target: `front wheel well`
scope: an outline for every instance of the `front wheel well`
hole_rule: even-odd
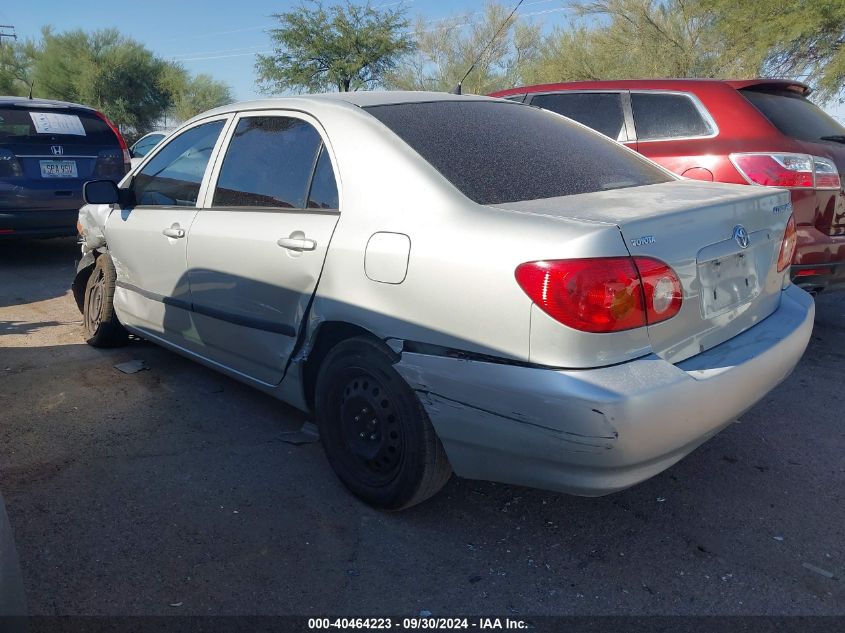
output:
[[[85,291],[88,280],[95,267],[97,254],[95,252],[93,261],[83,268],[79,269],[72,283],[71,288],[74,298],[80,313],[84,312]]]
[[[303,373],[303,389],[307,405],[313,412],[314,406],[317,376],[323,361],[331,350],[342,341],[359,336],[366,336],[378,341],[382,341],[371,332],[359,326],[347,322],[337,321],[328,321],[319,325],[315,337],[314,342],[304,364]]]

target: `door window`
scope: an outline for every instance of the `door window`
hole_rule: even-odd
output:
[[[572,119],[592,128],[613,139],[619,141],[627,140],[621,96],[619,93],[561,93],[553,94],[537,95],[531,100],[531,104],[557,113]]]
[[[213,149],[224,125],[224,120],[216,120],[189,129],[170,140],[133,179],[132,187],[138,206],[196,206],[201,183]]]
[[[323,142],[316,129],[307,122],[297,118],[277,116],[243,117],[238,124],[228,148],[221,168],[213,198],[212,207],[260,207],[305,209],[315,164],[318,171],[311,200],[318,206],[331,203],[336,207],[336,191],[332,200],[327,178],[331,173],[331,186],[335,183],[328,155],[317,164]]]
[[[320,153],[312,180],[308,201],[308,208],[321,209],[337,209],[339,208],[337,187],[332,165],[325,146],[323,146]]]
[[[682,94],[648,93],[632,93],[631,97],[635,127],[638,140],[651,140],[707,136],[716,132],[705,119],[690,97]]]

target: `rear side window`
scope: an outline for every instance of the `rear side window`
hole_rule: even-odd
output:
[[[332,165],[325,146],[323,146],[318,159],[311,185],[308,201],[308,208],[319,209],[339,209],[339,204],[337,187]]]
[[[315,128],[305,121],[291,117],[264,116],[241,118],[229,146],[219,175],[212,207],[248,207],[305,208],[309,184],[322,144],[321,137]]]
[[[845,136],[845,128],[835,120],[803,96],[786,91],[766,92],[747,89],[739,91],[750,102],[782,133],[793,138],[809,141],[817,141],[830,136],[840,137]]]
[[[138,206],[195,206],[201,183],[213,149],[225,122],[218,120],[193,127],[172,138],[160,151],[156,153],[140,172],[134,177],[132,186]]]
[[[531,104],[560,114],[586,125],[617,141],[623,141],[627,139],[621,97],[620,93],[564,93],[556,94],[537,95],[531,100]]]
[[[79,144],[119,146],[117,138],[105,121],[91,111],[71,108],[34,108],[2,107],[0,111],[0,144],[23,144],[27,145],[59,142],[66,145]]]
[[[635,93],[631,94],[634,122],[638,140],[655,140],[688,137],[708,136],[715,132],[696,107],[692,99],[686,95],[654,93]]]
[[[651,163],[601,135],[540,109],[504,101],[471,101],[467,100],[398,104],[373,106],[366,109],[407,143],[467,197],[480,204],[493,204],[562,196],[665,182],[673,179]]]

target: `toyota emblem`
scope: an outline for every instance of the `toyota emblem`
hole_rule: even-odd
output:
[[[749,236],[747,231],[745,227],[741,225],[736,225],[733,230],[733,239],[737,242],[740,247],[744,249],[749,246]]]

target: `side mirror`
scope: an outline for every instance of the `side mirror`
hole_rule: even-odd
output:
[[[110,180],[96,180],[83,183],[83,197],[86,203],[91,204],[117,204],[120,199],[120,193],[116,184]]]

